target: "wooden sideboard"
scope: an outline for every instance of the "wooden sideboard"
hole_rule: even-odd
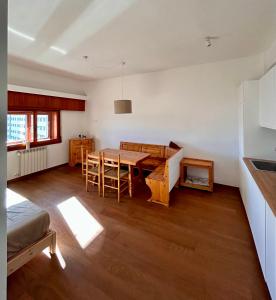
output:
[[[87,138],[83,139],[79,138],[69,139],[69,164],[72,168],[73,167],[78,163],[81,163],[81,150],[83,146],[84,151],[89,150],[87,151],[91,152],[95,151],[95,147],[94,140],[92,139]]]

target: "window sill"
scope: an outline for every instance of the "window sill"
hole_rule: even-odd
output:
[[[57,139],[56,139],[40,141],[36,142],[31,142],[30,147],[31,148],[35,148],[37,147],[49,145],[61,143],[62,142],[61,137]],[[9,152],[10,151],[22,150],[26,149],[26,145],[24,144],[16,144],[12,145],[8,145],[7,147],[7,151]]]

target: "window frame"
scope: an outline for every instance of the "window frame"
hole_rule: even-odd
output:
[[[31,132],[30,128],[31,124],[31,115],[34,113],[30,112],[20,112],[22,111],[18,112],[14,111],[12,112],[8,112],[8,115],[26,115],[27,119],[26,117],[27,126],[26,133],[27,139],[30,139],[31,137]],[[13,142],[9,142],[9,144],[7,141],[7,145],[12,146],[23,144],[22,141],[17,141]]]
[[[27,139],[30,140],[31,138],[31,115],[33,115],[33,141],[30,141],[30,148],[60,143],[62,142],[61,136],[60,111],[53,111],[31,110],[27,111],[23,110],[21,111],[8,111],[8,114],[12,115],[13,114],[22,114],[27,115]],[[49,139],[41,140],[37,140],[37,114],[48,115],[48,125]],[[26,148],[26,142],[19,143],[7,143],[7,150],[10,151],[21,150]]]

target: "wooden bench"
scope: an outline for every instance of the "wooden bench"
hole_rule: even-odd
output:
[[[120,142],[120,149],[131,151],[136,151],[148,153],[150,154],[150,157],[146,159],[142,162],[140,166],[142,169],[152,171],[146,178],[146,183],[151,190],[152,195],[149,201],[161,204],[169,207],[169,198],[171,189],[173,188],[178,181],[180,174],[180,168],[179,163],[183,156],[183,148],[177,149],[171,148],[167,146],[163,145],[146,144],[129,142]]]
[[[149,201],[162,204],[166,206],[169,206],[169,202],[168,181],[168,174],[167,165],[166,163],[162,163],[151,173],[146,177],[146,183],[149,187],[151,191],[151,196],[149,200],[147,201]]]
[[[131,151],[135,151],[149,153],[151,156],[143,161],[140,165],[141,168],[145,170],[152,171],[166,160],[165,157],[165,146],[161,145],[147,144],[128,142],[121,142],[120,145],[120,149],[125,150]]]
[[[170,157],[175,154],[178,150],[164,145],[146,144],[141,143],[125,142],[121,142],[120,145],[120,149],[125,150],[131,151],[135,151],[149,153],[150,157],[144,160],[141,164],[141,168],[145,170],[152,171],[157,168],[160,164],[162,164]]]

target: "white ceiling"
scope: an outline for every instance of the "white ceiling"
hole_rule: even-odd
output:
[[[80,79],[90,79],[111,77],[120,75],[121,71],[120,63],[123,59],[127,62],[125,73],[129,74],[153,71],[175,67],[216,61],[252,55],[265,50],[276,38],[276,0],[270,0],[50,0],[46,1],[28,0],[9,0],[9,27],[34,38],[34,42],[9,31],[9,60],[25,65]],[[214,41],[212,47],[206,48],[204,41],[205,36],[219,36],[220,38]],[[66,51],[66,56],[49,48],[53,46],[58,47]],[[88,62],[83,59],[84,54],[89,56]]]

